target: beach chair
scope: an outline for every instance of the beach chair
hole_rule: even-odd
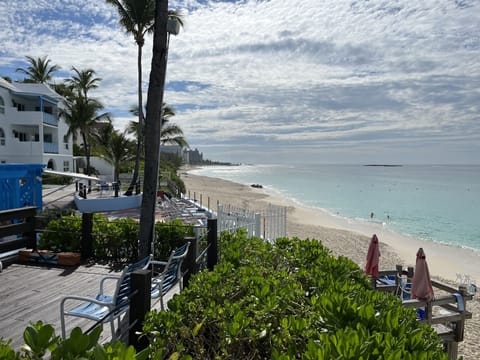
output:
[[[411,291],[412,283],[406,278],[400,274],[396,276],[399,276],[398,283],[396,294],[402,301],[411,299]]]
[[[164,303],[163,298],[166,293],[176,285],[178,284],[181,291],[183,288],[183,283],[182,264],[188,253],[190,242],[188,242],[172,251],[168,261],[159,261],[153,260],[150,262],[152,267],[152,286],[151,295],[152,299],[160,299],[161,309],[164,310]],[[163,269],[159,272],[159,268]]]
[[[126,266],[123,270],[120,275],[111,275],[103,277],[100,282],[100,286],[98,294],[94,298],[74,295],[66,296],[61,300],[60,309],[61,326],[62,338],[66,338],[65,320],[66,316],[78,317],[87,319],[102,323],[106,322],[110,322],[112,337],[112,341],[116,338],[114,322],[117,318],[120,325],[120,317],[127,311],[130,299],[130,292],[131,286],[130,281],[131,273],[136,270],[148,268],[152,257],[151,255],[133,264]],[[107,281],[116,281],[116,287],[112,296],[105,293],[105,285]],[[65,306],[67,302],[75,302],[76,306],[67,310]]]

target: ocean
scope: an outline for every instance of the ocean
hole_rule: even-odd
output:
[[[294,164],[296,165],[258,165],[216,166],[202,167],[191,172],[195,174],[219,178],[245,184],[261,184],[265,189],[289,198],[299,204],[305,206],[319,208],[336,217],[342,217],[352,221],[361,223],[372,222],[381,223],[384,228],[414,238],[480,251],[480,165],[431,165],[391,166],[335,165]]]

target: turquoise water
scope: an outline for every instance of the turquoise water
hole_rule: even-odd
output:
[[[420,239],[473,249],[480,250],[480,166],[445,165],[411,166],[391,167],[352,165],[297,165],[288,166],[284,165],[226,166],[205,167],[194,171],[195,174],[220,178],[246,184],[258,183],[304,205],[321,208],[333,214],[358,221],[378,222],[393,231]]]

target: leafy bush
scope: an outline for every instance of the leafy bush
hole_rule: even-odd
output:
[[[417,323],[414,310],[404,308],[396,297],[371,290],[369,283],[358,266],[344,257],[335,258],[321,243],[313,240],[279,239],[275,245],[266,243],[259,239],[247,238],[244,232],[236,234],[223,233],[220,242],[221,260],[213,272],[201,272],[191,279],[188,288],[168,302],[169,311],[159,312],[153,311],[148,315],[143,331],[151,337],[152,356],[156,358],[205,359],[429,359],[446,359],[437,336],[430,327]]]
[[[61,252],[77,252],[80,250],[81,234],[81,230],[82,222],[81,217],[73,215],[68,216],[63,216],[57,219],[50,221],[41,235],[38,246],[42,249],[46,249]]]
[[[183,224],[181,220],[174,220],[170,222],[157,222],[155,225],[156,240],[154,246],[154,257],[158,259],[167,259],[173,249],[177,248],[185,243],[185,238],[194,236],[193,226]]]
[[[100,214],[94,214],[93,221],[93,247],[95,259],[101,261],[113,261],[119,263],[126,263],[135,261],[138,253],[139,222],[130,218],[111,220]],[[41,235],[39,242],[39,248],[60,252],[79,252],[82,233],[82,217],[77,215],[69,215],[52,218]],[[183,244],[185,237],[194,236],[193,225],[185,225],[178,219],[171,222],[155,223],[156,240],[154,247],[154,256],[159,259],[166,259],[173,249]]]
[[[48,324],[45,325],[40,321],[35,324],[28,326],[24,332],[24,336],[25,344],[22,348],[22,352],[15,352],[10,346],[10,341],[6,342],[0,338],[0,359],[11,360],[36,359],[50,359],[54,360],[71,359],[91,359],[114,360],[120,359],[129,360],[141,360],[146,359],[148,355],[148,351],[144,351],[137,354],[132,346],[128,346],[118,341],[110,344],[100,345],[98,341],[102,328],[98,327],[89,334],[84,334],[79,327],[72,330],[70,337],[64,340],[55,335],[54,328]]]

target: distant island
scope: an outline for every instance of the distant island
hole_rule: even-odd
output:
[[[401,167],[404,165],[394,164],[367,164],[362,166],[377,167]]]

